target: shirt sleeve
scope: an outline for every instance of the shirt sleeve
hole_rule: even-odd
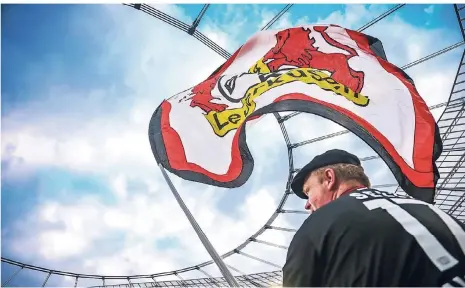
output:
[[[318,262],[318,254],[315,246],[310,238],[302,231],[298,231],[295,235],[289,246],[287,255],[286,262],[283,268],[283,287],[309,287],[320,286],[320,277],[321,273],[318,269],[317,260]]]

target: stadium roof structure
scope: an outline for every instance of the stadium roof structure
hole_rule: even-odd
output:
[[[445,108],[438,122],[443,143],[443,152],[437,163],[441,176],[437,186],[437,192],[435,198],[435,205],[454,216],[461,221],[465,222],[465,98],[465,50],[463,51],[457,70],[448,101],[431,106],[430,109]],[[238,246],[221,256],[227,262],[227,258],[236,255],[260,262],[270,267],[269,272],[247,273],[231,265],[227,264],[229,269],[234,272],[236,280],[241,286],[258,287],[280,286],[282,281],[281,266],[245,252],[244,248],[252,244],[257,245],[263,245],[284,251],[288,248],[259,238],[267,231],[279,231],[284,233],[295,232],[295,228],[282,227],[276,226],[276,219],[282,215],[289,214],[307,216],[307,211],[286,209],[286,204],[291,193],[290,184],[293,177],[300,169],[295,164],[295,150],[300,147],[350,133],[347,129],[299,142],[292,142],[286,129],[286,121],[299,115],[299,111],[291,113],[273,113],[276,120],[279,124],[287,147],[289,166],[289,173],[282,197],[276,210],[262,227]],[[228,286],[224,278],[213,276],[204,269],[214,264],[213,260],[177,270],[145,275],[135,275],[111,276],[83,274],[61,271],[30,265],[2,257],[2,265],[12,265],[18,267],[12,275],[2,275],[2,286],[24,286],[14,281],[18,274],[25,270],[30,270],[44,275],[42,286],[47,286],[50,277],[72,277],[76,286],[81,286],[80,280],[87,280],[85,286],[102,287],[203,287]],[[165,22],[194,37],[225,59],[229,58],[231,54],[196,29],[207,11],[209,4],[205,4],[192,24],[185,23],[165,13],[145,4],[124,4]],[[465,11],[465,5],[453,4],[455,10],[462,36],[461,41],[401,67],[404,70],[420,64],[457,48],[463,49],[465,37],[464,31]],[[362,31],[375,24],[404,6],[405,4],[395,6],[357,30]],[[291,8],[293,4],[288,4],[264,26],[262,30],[268,29]],[[374,188],[392,189],[399,194],[404,193],[396,183],[374,183]],[[372,155],[365,157],[360,157],[362,161],[379,161],[380,157],[376,155]],[[197,271],[202,277],[186,279],[186,272]],[[166,276],[175,276],[177,280],[162,281],[157,278]]]

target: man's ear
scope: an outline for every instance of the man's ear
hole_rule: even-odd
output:
[[[337,181],[335,173],[333,169],[329,168],[326,168],[324,172],[325,179],[324,179],[326,183],[329,190],[331,191],[335,189],[337,185]]]

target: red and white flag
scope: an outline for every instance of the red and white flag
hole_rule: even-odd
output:
[[[442,146],[435,121],[426,104],[417,91],[411,79],[400,69],[387,61],[380,41],[370,36],[334,25],[309,25],[277,31],[262,31],[254,35],[205,81],[162,102],[153,114],[149,128],[149,138],[155,158],[168,170],[185,179],[222,187],[238,187],[245,183],[251,174],[254,162],[245,142],[245,122],[255,119],[266,113],[281,111],[300,111],[315,114],[331,120],[349,129],[374,149],[388,165],[402,188],[412,196],[431,201],[438,175],[434,162],[441,152]]]

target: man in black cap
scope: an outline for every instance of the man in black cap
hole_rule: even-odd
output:
[[[307,200],[305,208],[313,211],[296,233],[289,247],[286,262],[283,268],[283,287],[336,286],[344,287],[359,286],[421,286],[425,287],[452,286],[465,286],[465,225],[431,204],[411,198],[370,188],[370,182],[357,157],[343,150],[331,150],[317,156],[300,171],[293,180],[291,187],[296,195]]]

